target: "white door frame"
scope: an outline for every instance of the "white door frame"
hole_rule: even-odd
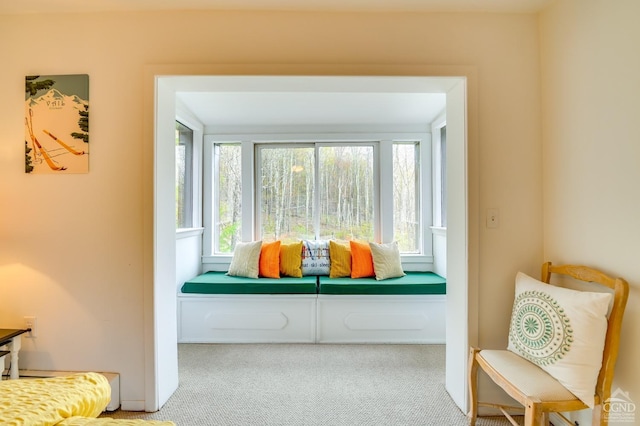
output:
[[[434,79],[429,83],[440,84],[447,96],[448,193],[447,220],[447,326],[446,389],[463,412],[468,411],[468,396],[466,379],[468,345],[477,343],[477,302],[479,209],[478,205],[477,92],[476,67],[456,66],[390,66],[288,65],[278,66],[256,65],[165,65],[145,67],[145,128],[143,145],[145,152],[143,163],[145,252],[144,258],[145,358],[145,411],[157,411],[177,388],[177,337],[175,270],[174,148],[173,131],[175,116],[175,92],[183,90],[197,90],[194,84],[189,82],[189,76],[217,76],[252,75],[257,77],[270,75],[289,76],[303,75],[330,76],[386,76],[413,77],[420,81]]]

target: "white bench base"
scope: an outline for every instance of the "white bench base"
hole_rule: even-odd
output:
[[[316,295],[224,295],[180,294],[178,298],[178,343],[187,343],[311,343],[315,342],[316,322]]]
[[[182,294],[178,294],[178,343],[383,343],[406,344],[445,344],[445,317],[446,295],[232,295]]]
[[[327,295],[319,294],[318,298],[317,343],[393,343],[438,344],[445,343],[445,313],[446,295]]]

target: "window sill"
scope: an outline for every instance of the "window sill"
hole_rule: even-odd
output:
[[[204,228],[181,228],[176,230],[176,239],[180,239],[193,237],[198,236],[203,234]]]
[[[431,270],[430,268],[434,261],[434,257],[425,255],[401,255],[401,261],[403,268],[409,271],[417,270],[418,271]],[[210,270],[220,270],[220,268],[228,268],[233,256],[232,254],[221,254],[217,255],[203,256],[202,261],[203,265],[210,265],[209,266]]]
[[[444,236],[446,236],[447,232],[447,228],[445,227],[437,227],[433,226],[429,228],[431,229],[433,235]]]

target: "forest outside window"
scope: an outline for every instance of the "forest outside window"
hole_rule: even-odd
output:
[[[242,176],[241,145],[237,143],[223,143],[214,145],[214,169],[215,173],[214,184],[214,197],[215,201],[213,209],[213,240],[215,253],[232,253],[237,241],[241,241],[242,229]]]
[[[388,242],[397,240],[403,256],[431,258],[431,238],[425,231],[431,223],[430,181],[431,171],[430,149],[425,148],[423,139],[354,141],[342,140],[313,142],[305,141],[223,141],[211,138],[211,197],[210,224],[205,246],[210,242],[210,251],[205,250],[204,256],[225,256],[232,255],[236,242],[254,240],[291,242],[303,239],[320,240],[332,239]]]
[[[350,144],[334,143],[330,145],[317,143],[313,144],[297,144],[261,145],[257,147],[257,183],[259,199],[256,215],[259,221],[260,238],[264,241],[282,240],[286,242],[307,239],[374,240],[375,201],[374,152],[375,146],[371,144]]]
[[[420,156],[419,143],[413,142],[393,143],[393,209],[394,239],[398,242],[401,253],[420,253],[421,243],[421,230],[420,163]]]

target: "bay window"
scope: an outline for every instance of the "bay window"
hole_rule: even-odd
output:
[[[211,218],[205,225],[205,247],[205,262],[220,262],[212,258],[231,255],[236,242],[250,239],[254,240],[291,242],[304,239],[315,240],[331,239],[388,242],[397,240],[403,257],[418,257],[420,262],[429,261],[432,251],[428,228],[431,224],[431,183],[430,138],[428,134],[403,135],[394,138],[386,134],[378,138],[346,137],[338,139],[284,138],[269,136],[206,136],[205,141],[205,158],[210,158],[209,168],[210,210],[204,212]]]

